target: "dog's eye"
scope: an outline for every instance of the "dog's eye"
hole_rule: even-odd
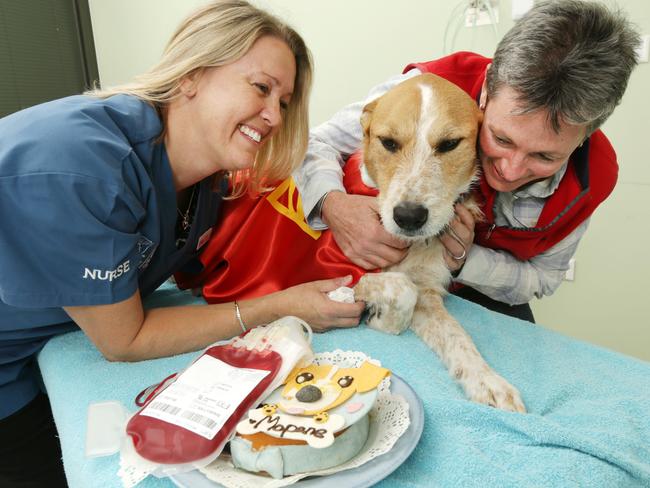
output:
[[[310,381],[312,381],[314,377],[311,373],[305,372],[297,376],[296,381],[297,384],[301,384]]]
[[[462,139],[460,137],[456,139],[446,139],[441,141],[436,147],[436,151],[440,153],[444,153],[449,152],[453,150],[458,146]]]
[[[393,153],[397,152],[400,148],[400,147],[399,143],[394,140],[395,139],[384,137],[379,137],[379,139],[384,148],[388,151],[392,153]]]
[[[344,376],[338,380],[338,384],[343,388],[346,388],[350,386],[353,382],[353,377],[349,376]]]

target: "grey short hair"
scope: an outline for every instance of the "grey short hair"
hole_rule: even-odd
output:
[[[525,14],[504,37],[497,47],[492,64],[487,73],[487,96],[494,96],[504,84],[518,92],[522,114],[541,109],[547,109],[551,126],[557,133],[561,121],[571,124],[586,125],[588,135],[602,125],[622,99],[632,70],[637,64],[635,49],[641,40],[639,34],[620,10],[611,10],[599,3],[576,0],[541,1]]]

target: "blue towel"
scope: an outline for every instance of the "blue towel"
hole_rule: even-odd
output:
[[[363,327],[315,335],[314,350],[318,352],[338,349],[363,351],[404,379],[422,399],[425,412],[425,428],[417,448],[404,464],[376,486],[385,487],[615,487],[650,487],[650,364],[560,335],[544,328],[491,312],[452,295],[445,300],[449,310],[466,329],[489,364],[519,389],[529,412],[525,415],[505,412],[467,401],[436,355],[409,330],[397,338]],[[88,404],[117,399],[134,412],[133,399],[143,388],[186,366],[197,353],[137,363],[108,363],[81,332],[73,332],[51,340],[38,358],[61,436],[64,463],[71,488],[119,487],[118,456],[92,459],[83,458]],[[147,301],[148,307],[202,302],[170,285],[164,285]],[[171,481],[149,478],[140,485],[145,488],[174,486]]]

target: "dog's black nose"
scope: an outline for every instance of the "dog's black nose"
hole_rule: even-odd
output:
[[[396,224],[401,228],[408,231],[416,230],[422,227],[426,223],[428,216],[428,210],[421,205],[408,202],[404,202],[393,208],[393,218]]]
[[[313,385],[308,385],[301,388],[296,394],[296,399],[304,403],[310,403],[315,402],[321,399],[322,395],[321,390],[317,387]]]

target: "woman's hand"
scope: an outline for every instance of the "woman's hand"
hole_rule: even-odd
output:
[[[312,328],[314,332],[323,332],[333,328],[344,328],[357,326],[365,306],[365,302],[345,303],[337,302],[328,298],[327,293],[350,283],[352,277],[346,277],[310,282],[298,285],[279,292],[275,296],[284,315],[294,315],[306,321]]]
[[[456,216],[452,220],[447,231],[439,238],[446,250],[444,257],[447,267],[453,272],[459,272],[466,260],[467,255],[474,241],[474,232],[475,222],[474,218],[468,209],[461,204],[456,204],[455,207]]]

